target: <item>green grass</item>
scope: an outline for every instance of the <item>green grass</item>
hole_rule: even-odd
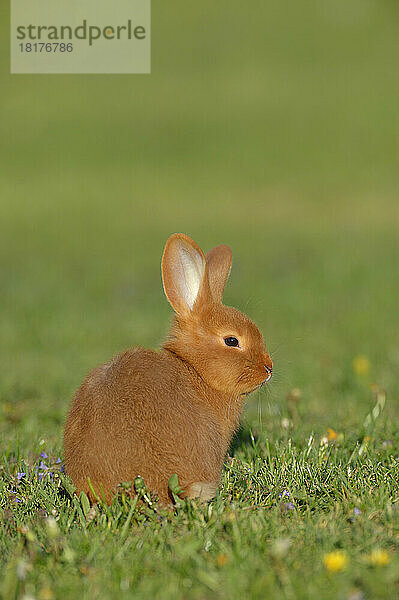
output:
[[[69,495],[70,488],[64,476],[56,470],[53,481],[47,474],[39,482],[31,461],[6,452],[3,461],[2,498],[13,498],[3,513],[1,551],[7,558],[2,588],[4,598],[18,598],[23,592],[43,598],[85,597],[240,598],[311,598],[322,594],[323,598],[350,597],[361,590],[366,598],[385,598],[398,588],[399,559],[395,552],[399,544],[398,495],[398,459],[393,455],[399,439],[388,426],[375,430],[378,419],[368,426],[370,442],[362,444],[366,430],[349,433],[346,439],[329,443],[312,436],[305,440],[299,431],[281,431],[273,436],[262,434],[237,439],[233,458],[226,464],[220,496],[208,505],[200,506],[188,501],[170,513],[145,500],[140,507],[120,494],[111,507],[98,506],[93,509]],[[329,573],[323,565],[323,556],[338,548],[345,553],[348,562],[343,572]],[[387,566],[370,563],[371,553],[377,549],[386,550],[390,560]],[[22,468],[27,476],[17,483],[14,472]],[[15,502],[11,489],[16,491],[20,502]],[[55,460],[50,458],[44,461],[49,465]]]
[[[0,557],[0,595],[8,599],[143,598],[259,598],[371,600],[399,596],[399,436],[398,432],[399,360],[399,233],[398,6],[394,1],[268,2],[249,8],[237,2],[163,3],[153,0],[153,73],[149,76],[9,76],[8,71],[8,8],[0,7],[0,80]],[[166,333],[171,312],[160,287],[159,262],[164,242],[173,231],[186,231],[206,250],[217,243],[230,243],[235,260],[224,301],[247,312],[261,327],[275,363],[275,374],[269,388],[249,399],[241,432],[231,448],[218,498],[207,506],[183,505],[172,514],[157,513],[145,503],[138,508],[121,495],[109,510],[102,506],[91,512],[68,492],[68,482],[55,464],[54,479],[37,477],[35,470],[45,450],[47,466],[62,455],[62,429],[71,396],[88,370],[130,345],[159,346]],[[330,574],[322,562],[325,554],[338,549],[347,553],[345,570]],[[370,564],[370,552],[385,549],[390,559],[386,567]],[[362,354],[369,359],[369,370],[356,374],[352,361]],[[385,409],[365,423],[377,401],[386,392]],[[329,426],[339,434],[336,441],[324,442]],[[301,389],[300,400],[293,401],[291,389]]]

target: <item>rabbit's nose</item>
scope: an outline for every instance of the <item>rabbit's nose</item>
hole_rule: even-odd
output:
[[[265,365],[266,375],[267,373],[266,383],[271,379],[272,375],[272,364],[271,362],[271,366],[267,365]]]

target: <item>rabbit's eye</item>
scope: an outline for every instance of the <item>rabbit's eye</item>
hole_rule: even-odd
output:
[[[239,346],[239,342],[237,338],[232,336],[230,336],[225,338],[224,337],[225,344],[230,347],[237,347]]]

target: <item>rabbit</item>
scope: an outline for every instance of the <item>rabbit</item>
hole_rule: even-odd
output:
[[[222,304],[222,296],[232,263],[232,252],[227,245],[216,246],[205,255],[198,245],[185,234],[177,233],[169,236],[163,253],[161,267],[164,293],[175,312],[168,337],[159,352],[138,347],[127,350],[89,373],[73,399],[66,423],[64,436],[65,468],[78,493],[85,492],[93,503],[99,497],[110,503],[119,483],[142,476],[147,488],[156,494],[162,504],[170,505],[172,498],[168,485],[170,475],[177,474],[182,496],[207,501],[217,494],[224,461],[233,435],[239,426],[240,416],[246,396],[271,380],[273,364],[259,329],[247,316],[235,309]]]

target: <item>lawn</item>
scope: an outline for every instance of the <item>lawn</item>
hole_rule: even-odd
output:
[[[147,76],[9,76],[8,8],[0,7],[0,494],[0,598],[29,600],[135,598],[369,600],[399,597],[399,310],[399,153],[398,6],[394,1],[268,2],[245,9],[239,2],[164,5],[154,0],[152,7],[152,74]],[[219,496],[205,507],[186,502],[169,514],[145,499],[138,506],[121,492],[111,507],[89,505],[75,496],[61,468],[63,424],[72,395],[89,369],[130,345],[158,347],[166,335],[171,312],[162,290],[159,265],[164,242],[175,230],[190,234],[205,250],[221,242],[232,246],[234,261],[224,301],[246,312],[263,332],[276,367],[271,385],[249,398],[243,420],[226,462]]]

